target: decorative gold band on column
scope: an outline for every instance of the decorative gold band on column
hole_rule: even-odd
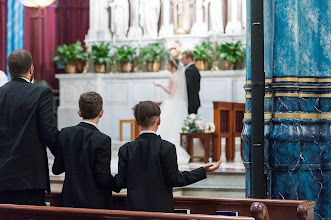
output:
[[[307,98],[311,97],[312,98],[331,98],[331,94],[320,94],[302,93],[275,93],[273,94],[265,94],[266,99],[267,98],[276,97],[292,97]],[[252,95],[250,94],[248,94],[244,96],[246,99],[250,99]]]
[[[266,78],[265,81],[266,84],[278,82],[286,82],[303,83],[326,83],[331,82],[331,78],[327,78],[309,77],[297,77],[290,76],[286,77],[282,77]],[[249,85],[253,82],[250,80],[246,80],[246,85]]]
[[[272,113],[274,114],[269,113],[268,114],[264,114],[264,118],[267,119],[275,118],[282,119],[331,119],[331,113],[292,113]],[[251,119],[251,113],[245,113],[244,116],[245,119]]]

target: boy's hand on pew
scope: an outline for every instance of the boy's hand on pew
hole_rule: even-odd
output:
[[[213,164],[209,164],[203,167],[206,173],[207,172],[212,172],[216,170],[220,167],[222,161],[220,159],[215,165]]]

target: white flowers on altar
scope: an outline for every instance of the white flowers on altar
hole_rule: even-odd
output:
[[[214,133],[215,131],[215,127],[214,123],[209,122],[205,124],[204,128],[204,132],[207,133]]]
[[[193,114],[188,115],[186,121],[185,119],[182,127],[182,131],[185,133],[198,132],[212,133],[215,132],[215,126],[213,123],[209,122],[204,125],[203,121],[200,116],[197,115],[192,113]]]

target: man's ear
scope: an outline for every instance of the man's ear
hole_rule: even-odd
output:
[[[137,121],[135,119],[135,125],[139,127],[139,125]]]
[[[160,125],[161,121],[161,119],[159,115],[157,118],[157,125]]]
[[[101,110],[98,116],[99,116],[100,119],[103,115],[104,111],[104,110]]]
[[[81,118],[82,116],[80,109],[78,109],[78,114]]]

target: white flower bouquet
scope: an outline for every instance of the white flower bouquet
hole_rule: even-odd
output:
[[[184,133],[199,132],[213,133],[215,130],[215,126],[212,122],[211,124],[210,122],[204,125],[203,121],[202,120],[198,115],[194,114],[189,114],[191,115],[188,115],[186,120],[184,120],[182,130]]]

